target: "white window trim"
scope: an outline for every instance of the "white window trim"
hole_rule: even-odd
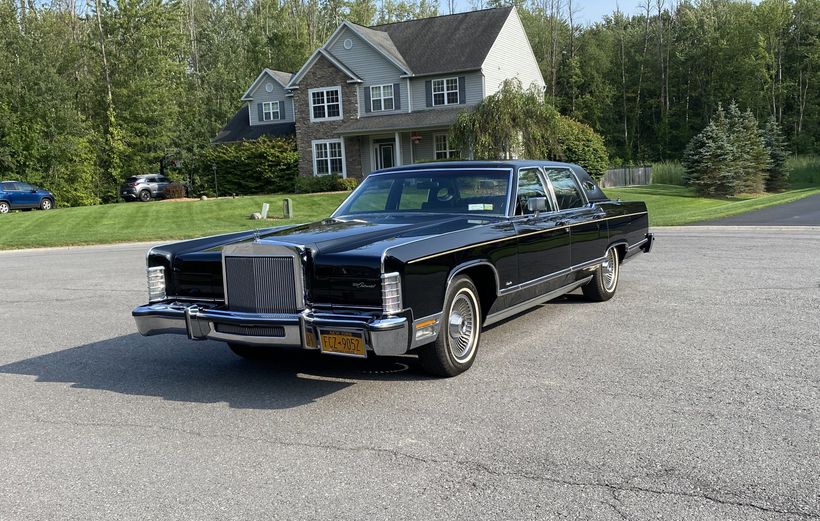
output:
[[[339,143],[341,150],[342,170],[341,174],[343,178],[347,178],[346,171],[346,156],[344,143],[344,139],[321,139],[317,140],[312,140],[311,144],[311,148],[313,171],[313,177],[320,177],[331,174],[319,174],[317,166],[318,162],[316,151],[316,144],[322,144]],[[329,164],[330,158],[327,159]]]
[[[370,91],[370,112],[379,112],[392,111],[396,110],[395,107],[395,99],[394,84],[382,84],[380,85],[373,85],[369,87]],[[384,99],[389,99],[393,105],[393,107],[389,109],[384,108]],[[376,99],[381,100],[382,109],[375,109],[373,104]],[[391,87],[391,96],[387,97],[384,96],[384,87]],[[379,97],[373,97],[373,89],[378,89],[381,94]]]
[[[460,82],[458,77],[447,77],[449,78],[434,79],[431,83],[431,98],[433,106],[440,106],[460,104]],[[435,98],[436,91],[435,86],[437,82],[441,82],[443,86],[444,103],[436,103]],[[447,80],[455,80],[456,84],[456,88],[454,92],[453,90],[447,90]],[[448,98],[447,93],[455,92],[456,96],[456,102],[448,102]]]
[[[281,116],[281,108],[280,101],[272,101],[268,102],[262,102],[263,114],[263,118],[261,122],[267,122],[279,120]],[[265,113],[270,113],[271,117],[270,119],[265,119]],[[276,107],[274,111],[274,106]]]
[[[330,87],[323,87],[310,89],[308,90],[309,110],[310,122],[319,122],[341,120],[344,114],[343,109],[343,104],[341,88],[340,86],[334,86]],[[314,118],[314,113],[313,92],[324,92],[336,90],[338,94],[339,102],[339,116],[337,117]],[[325,103],[325,110],[327,115],[327,103]]]
[[[433,142],[434,160],[453,159],[457,159],[460,155],[459,151],[451,148],[451,146],[449,138],[449,134],[443,133],[438,133],[433,135]],[[444,150],[437,150],[437,138],[441,136],[445,138],[447,148]],[[439,152],[444,152],[447,156],[443,158],[439,158],[438,155]]]

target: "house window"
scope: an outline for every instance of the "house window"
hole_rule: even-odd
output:
[[[262,120],[267,121],[280,120],[280,109],[278,100],[273,102],[262,102]]]
[[[458,77],[451,78],[432,80],[432,90],[433,106],[443,105],[459,104],[459,90]]]
[[[370,86],[371,98],[371,111],[381,111],[392,110],[394,109],[393,88],[393,84],[386,84],[388,85]]]
[[[434,136],[435,160],[458,158],[460,153],[456,150],[450,148],[449,139],[447,134],[438,134]]]
[[[309,91],[311,108],[311,121],[318,121],[337,120],[342,118],[341,95],[341,91],[340,87],[312,89]]]
[[[337,174],[345,176],[344,156],[342,142],[341,140],[315,140],[313,143],[314,176],[319,176],[333,174]]]

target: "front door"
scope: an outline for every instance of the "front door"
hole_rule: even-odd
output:
[[[387,143],[379,143],[375,144],[376,168],[379,169],[390,168],[395,166],[394,155],[394,148],[395,146],[393,142]]]

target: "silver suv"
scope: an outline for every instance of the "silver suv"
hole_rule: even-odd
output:
[[[133,201],[138,200],[143,202],[147,202],[154,198],[162,198],[166,197],[165,190],[175,182],[160,174],[152,174],[148,175],[136,176],[127,178],[120,188],[120,196],[126,201]],[[188,195],[188,187],[183,185],[186,198]]]

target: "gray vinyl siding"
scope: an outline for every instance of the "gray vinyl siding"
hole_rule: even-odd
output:
[[[434,135],[444,133],[444,134],[448,133],[448,129],[443,129],[439,130],[417,132],[423,137],[418,144],[413,144],[413,158],[415,163],[424,162],[435,161],[434,144]]]
[[[375,85],[391,84],[400,83],[401,109],[393,112],[407,112],[406,81],[400,78],[402,71],[368,43],[348,28],[344,28],[329,48],[330,53],[364,81],[359,87],[360,111],[360,116],[379,115],[388,114],[392,111],[384,111],[366,114],[364,110],[364,88]],[[349,38],[353,44],[350,50],[344,48],[344,41]]]
[[[480,71],[473,71],[475,72],[447,74],[439,76],[424,77],[411,79],[412,99],[412,103],[413,111],[427,110],[426,82],[436,79],[440,79],[454,77],[465,77],[466,105],[474,105],[480,102],[483,98],[483,77]],[[456,105],[442,105],[434,108],[452,108]]]
[[[517,77],[525,89],[533,83],[543,89],[544,82],[537,62],[534,56],[527,36],[516,9],[513,9],[501,30],[483,65],[487,97],[498,91],[501,84],[505,79]]]
[[[293,99],[286,96],[286,92],[279,83],[272,79],[266,77],[257,87],[252,94],[253,99],[250,103],[249,109],[250,117],[250,125],[279,123],[294,122]],[[267,102],[270,101],[281,101],[285,109],[285,118],[268,122],[260,122],[257,107],[259,103]],[[266,83],[271,83],[273,86],[273,91],[269,93],[265,88]]]

